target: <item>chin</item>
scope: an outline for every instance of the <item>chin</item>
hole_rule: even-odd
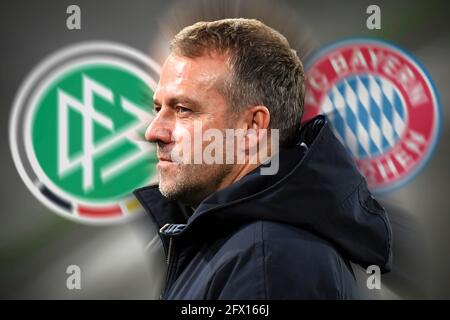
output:
[[[167,198],[171,200],[176,200],[174,199],[175,195],[174,192],[171,192],[171,188],[164,184],[163,185],[160,181],[159,188],[159,190],[162,195]]]

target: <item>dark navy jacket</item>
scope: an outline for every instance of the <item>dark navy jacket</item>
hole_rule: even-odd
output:
[[[296,147],[280,150],[280,167],[277,175],[261,175],[258,168],[237,182],[209,196],[193,212],[175,201],[170,201],[161,195],[156,185],[135,190],[136,196],[158,225],[168,261],[167,283],[162,298],[167,299],[344,299],[359,298],[355,278],[349,261],[358,264],[365,268],[370,265],[378,265],[383,273],[390,270],[391,230],[385,210],[370,194],[365,180],[358,171],[347,151],[334,135],[324,117],[319,115],[302,127]]]

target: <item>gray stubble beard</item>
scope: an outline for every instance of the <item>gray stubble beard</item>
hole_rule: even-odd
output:
[[[218,190],[219,186],[223,181],[231,172],[234,166],[227,164],[177,164],[176,172],[173,183],[170,185],[165,185],[163,174],[160,170],[159,175],[160,182],[159,187],[161,194],[170,200],[176,200],[190,207],[196,207],[207,197]]]

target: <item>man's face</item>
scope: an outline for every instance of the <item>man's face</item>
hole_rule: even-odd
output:
[[[157,166],[159,173],[159,187],[162,194],[170,199],[176,199],[186,204],[195,206],[210,194],[216,191],[225,178],[229,175],[233,168],[231,165],[221,164],[203,164],[173,162],[171,154],[174,150],[180,150],[186,146],[187,139],[183,135],[189,134],[191,138],[191,154],[193,159],[195,152],[202,152],[207,143],[197,141],[200,145],[200,149],[194,149],[194,127],[201,128],[202,132],[212,128],[218,129],[222,131],[227,128],[233,128],[232,114],[226,101],[219,89],[229,72],[226,56],[213,55],[194,58],[183,57],[172,53],[167,59],[163,66],[159,82],[154,95],[154,107],[157,115],[147,129],[146,140],[157,143],[157,153],[159,161]]]

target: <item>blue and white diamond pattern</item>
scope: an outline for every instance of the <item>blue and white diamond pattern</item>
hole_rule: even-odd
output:
[[[322,102],[321,109],[330,121],[336,135],[356,158],[376,157],[393,147],[401,137],[406,126],[407,114],[404,103],[398,90],[386,79],[370,74],[351,75],[341,80],[329,91]]]

